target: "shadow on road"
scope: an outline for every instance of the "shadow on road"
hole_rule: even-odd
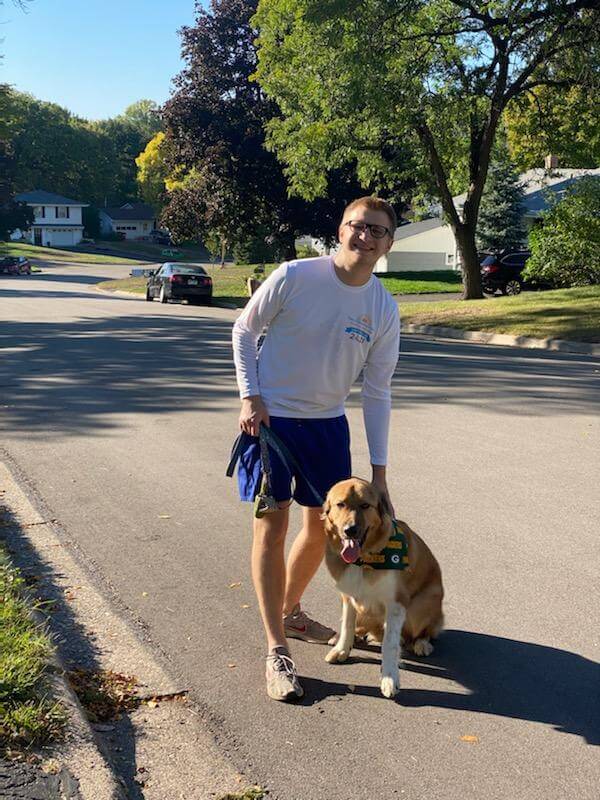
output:
[[[600,664],[574,653],[542,645],[460,630],[446,630],[440,636],[434,654],[426,659],[418,659],[411,655],[403,657],[402,670],[452,681],[467,689],[468,693],[402,688],[396,703],[406,707],[431,707],[483,713],[536,722],[552,726],[555,730],[583,737],[588,744],[600,746]],[[371,662],[373,669],[373,684],[349,687],[346,683],[334,683],[303,677],[306,694],[303,703],[312,706],[328,697],[354,694],[371,697],[390,703],[378,692],[379,661],[363,658],[355,651],[354,661]]]
[[[3,410],[1,427],[15,435],[46,435],[50,429],[54,433],[99,433],[120,426],[116,414],[171,414],[191,409],[231,412],[231,401],[237,397],[231,350],[231,322],[196,312],[158,315],[149,308],[147,312],[116,316],[91,317],[55,322],[4,322],[0,329],[0,404]],[[393,406],[406,409],[414,405],[463,405],[473,409],[523,415],[595,413],[600,392],[600,364],[587,357],[456,343],[426,341],[404,338],[403,350],[393,381]],[[47,296],[77,297],[71,294],[47,293]],[[110,303],[114,297],[98,294]]]

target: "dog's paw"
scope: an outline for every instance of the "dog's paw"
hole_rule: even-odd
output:
[[[399,677],[385,676],[381,680],[380,686],[382,695],[388,698],[392,698],[400,691]]]
[[[326,662],[331,663],[342,663],[346,661],[351,651],[344,649],[342,649],[336,646],[329,651],[325,657]]]
[[[429,656],[433,652],[434,648],[429,639],[427,638],[421,638],[414,641],[413,646],[413,652],[418,656]]]

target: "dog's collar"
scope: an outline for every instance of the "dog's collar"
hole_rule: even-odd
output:
[[[368,569],[403,570],[409,566],[408,549],[408,544],[406,536],[398,526],[397,521],[393,519],[393,533],[386,545],[379,553],[367,554],[362,555],[355,563],[358,566]]]

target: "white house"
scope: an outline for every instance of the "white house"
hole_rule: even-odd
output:
[[[30,229],[23,234],[32,244],[47,246],[70,246],[79,244],[83,237],[82,209],[89,204],[67,198],[57,194],[41,190],[35,190],[16,195],[15,199],[32,207],[34,211],[34,222]]]
[[[146,237],[156,226],[155,212],[151,206],[141,203],[126,203],[119,207],[104,208],[100,209],[100,226],[103,234],[122,232],[127,240],[131,240]]]
[[[418,271],[448,269],[459,270],[459,255],[454,235],[449,225],[440,217],[402,225],[397,229],[392,247],[388,254],[378,261],[375,271],[379,273],[397,271]],[[584,176],[591,175],[600,176],[600,169],[540,168],[527,171],[520,176],[524,191],[523,206],[523,222],[527,233],[542,211],[548,207],[548,193],[561,197],[571,184]],[[462,194],[453,199],[460,214],[466,195]],[[528,240],[526,235],[523,245]]]

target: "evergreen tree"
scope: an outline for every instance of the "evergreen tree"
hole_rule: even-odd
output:
[[[494,252],[521,247],[525,236],[525,230],[523,224],[523,188],[518,175],[511,161],[506,143],[501,141],[495,150],[495,156],[491,161],[485,190],[482,196],[476,235],[477,245],[480,250]]]

